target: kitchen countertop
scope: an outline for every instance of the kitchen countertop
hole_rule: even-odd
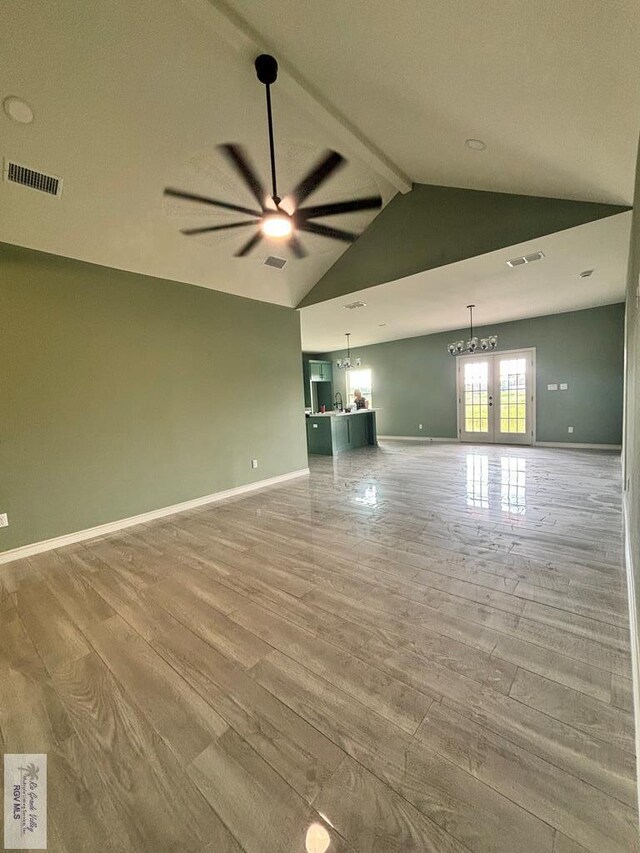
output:
[[[332,411],[323,413],[305,414],[305,417],[315,418],[318,417],[341,417],[359,415],[375,412],[380,409],[373,408],[361,409],[355,412],[340,412]]]

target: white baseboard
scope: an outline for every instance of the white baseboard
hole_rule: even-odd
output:
[[[638,624],[636,602],[640,591],[637,587],[634,562],[630,539],[630,527],[632,523],[630,516],[626,492],[623,497],[625,560],[627,582],[630,631],[630,638],[632,665],[632,685],[635,727],[636,755],[640,757],[640,625]],[[640,807],[640,762],[637,769],[638,802]]]
[[[571,449],[582,449],[618,451],[622,449],[622,445],[618,444],[604,444],[565,442],[550,442],[536,441],[533,446],[540,447],[560,448]]]
[[[123,519],[110,522],[90,528],[19,547],[8,551],[0,552],[0,565],[39,553],[111,533],[126,528],[212,503],[258,490],[309,474],[309,467],[230,489],[207,495]]]
[[[450,438],[446,437],[415,436],[385,435],[377,435],[378,439],[387,440],[409,441],[422,442],[424,443],[439,442],[458,443],[458,439],[454,437]]]

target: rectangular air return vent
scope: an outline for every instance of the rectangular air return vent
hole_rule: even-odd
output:
[[[265,265],[278,269],[282,269],[286,263],[286,259],[281,258],[274,256],[268,256],[264,262]]]
[[[32,189],[57,197],[61,196],[62,186],[62,179],[56,176],[49,175],[39,171],[11,161],[5,160],[4,169],[4,177],[5,181],[19,184]]]
[[[527,255],[506,261],[507,265],[511,267],[515,267],[533,262],[541,259],[545,257],[544,253],[542,251],[538,251]]]
[[[349,310],[352,310],[360,308],[366,307],[366,303],[365,303],[361,301],[357,301],[347,304],[346,303],[343,307]]]

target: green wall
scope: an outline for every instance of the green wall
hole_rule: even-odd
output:
[[[640,757],[640,306],[640,154],[639,150],[636,178],[634,211],[632,221],[628,270],[626,328],[626,358],[624,469],[625,501],[625,518],[628,548],[627,561],[631,638],[633,686],[636,727],[636,752]],[[640,775],[640,762],[638,762],[638,772]]]
[[[300,356],[299,318],[296,311],[197,287],[106,268],[0,243],[0,512],[8,512],[10,527],[0,530],[0,551],[126,517],[306,467],[307,463]],[[258,458],[259,469],[250,468],[250,459]]]
[[[536,404],[537,414],[537,441],[607,444],[621,444],[622,430],[624,304],[616,304],[599,308],[541,317],[478,328],[477,335],[499,334],[499,350],[536,346],[537,370]],[[373,404],[383,410],[378,413],[378,434],[456,438],[457,423],[455,359],[447,353],[447,342],[468,337],[468,328],[439,334],[410,338],[363,347],[352,346],[352,356],[362,358],[362,368],[372,368]],[[345,394],[346,372],[335,367],[335,360],[345,353],[341,351],[325,355],[333,360],[334,389]],[[568,382],[568,391],[548,392],[546,384]],[[574,426],[574,434],[568,434],[567,426]]]
[[[612,205],[419,184],[415,184],[410,193],[396,195],[359,238],[336,262],[302,300],[299,308],[339,296],[521,243],[623,212],[629,208]]]

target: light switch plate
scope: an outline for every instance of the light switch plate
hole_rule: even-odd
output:
[[[254,470],[255,469],[258,467],[258,460],[256,459],[252,459],[251,462],[251,466]]]
[[[7,513],[0,513],[0,528],[7,527],[8,527],[8,517]]]
[[[560,383],[560,387],[559,385],[561,391],[563,390],[567,390],[568,388],[568,384],[566,383]]]
[[[547,386],[547,390],[550,391],[557,391],[558,389],[558,385],[555,383],[551,384],[548,384]]]
[[[574,431],[574,430],[573,426],[569,426],[568,429],[568,433],[572,434]]]

